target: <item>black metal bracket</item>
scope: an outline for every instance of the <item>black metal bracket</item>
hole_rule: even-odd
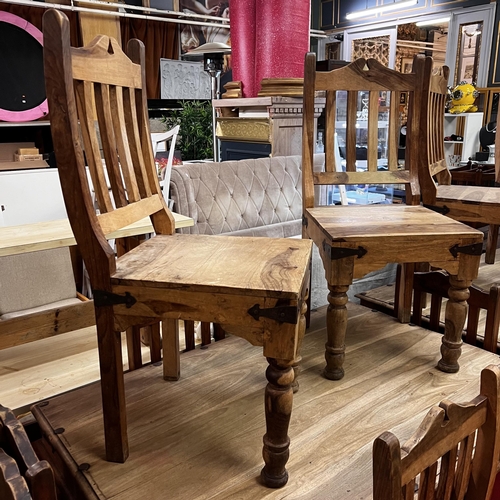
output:
[[[302,217],[302,226],[306,227],[307,229],[308,225],[308,220],[303,214]]]
[[[457,243],[449,249],[450,253],[456,258],[460,252],[469,255],[473,255],[480,256],[483,252],[483,247],[482,243],[474,243],[476,244],[467,245],[460,247]]]
[[[333,247],[325,241],[323,243],[323,250],[327,253],[331,260],[338,260],[349,257],[353,256],[357,256],[357,258],[361,258],[368,253],[366,249],[360,246],[357,248]]]
[[[127,309],[131,307],[137,302],[136,298],[131,295],[130,292],[125,292],[125,295],[120,295],[100,290],[93,290],[93,295],[94,303],[96,307],[102,307],[109,306],[125,304]]]
[[[441,207],[427,204],[423,204],[423,207],[444,215],[448,214],[450,211],[449,206],[448,208],[445,204]]]
[[[298,306],[277,306],[270,308],[260,308],[260,304],[256,304],[247,311],[255,320],[259,320],[262,317],[268,318],[276,321],[280,323],[297,324],[298,318]]]

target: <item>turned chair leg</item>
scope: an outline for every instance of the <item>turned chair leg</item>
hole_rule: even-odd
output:
[[[298,380],[301,370],[301,363],[302,359],[301,352],[301,348],[306,329],[307,322],[308,300],[309,296],[304,299],[301,308],[299,317],[298,326],[297,355],[292,364],[292,366],[294,373],[294,379],[292,387],[294,393],[298,392],[299,388],[299,380]]]
[[[293,401],[293,395],[292,384],[294,380],[294,372],[290,364],[273,358],[267,358],[269,365],[266,371],[266,377],[268,381],[265,391],[265,400],[266,432],[263,439],[263,456],[265,465],[261,472],[261,480],[266,487],[278,488],[284,486],[288,480],[288,473],[285,467],[289,457],[289,442],[288,431]]]
[[[343,378],[344,374],[343,364],[345,355],[345,341],[347,326],[347,310],[346,305],[348,301],[347,293],[349,286],[339,285],[341,286],[332,285],[328,285],[329,288],[327,316],[327,334],[328,338],[326,346],[325,358],[327,363],[323,373],[326,378],[332,380],[339,380]]]
[[[469,287],[473,281],[469,280],[458,280],[456,275],[449,275],[450,287],[448,294],[449,299],[446,305],[445,316],[445,332],[442,339],[441,352],[442,357],[438,363],[438,367],[441,371],[449,373],[456,373],[459,369],[459,365],[458,360],[461,354],[462,339],[462,335],[467,313],[467,300],[469,297]]]

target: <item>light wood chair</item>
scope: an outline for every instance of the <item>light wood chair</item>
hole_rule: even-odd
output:
[[[461,222],[489,225],[489,229],[486,246],[485,262],[490,264],[494,263],[498,237],[498,226],[500,222],[500,189],[494,187],[457,185],[451,185],[451,175],[448,169],[444,151],[444,117],[449,68],[444,65],[440,74],[428,75],[424,81],[426,98],[422,102],[423,112],[421,128],[422,146],[419,157],[419,173],[423,204]]]
[[[497,471],[500,449],[499,433],[500,429],[500,367],[491,364],[481,372],[481,383],[480,394],[469,403],[456,404],[446,400],[431,409],[415,433],[401,446],[396,436],[390,432],[384,432],[373,443],[373,500],[390,500],[413,499],[418,488],[418,500],[440,499],[445,500],[489,500],[492,492]]]
[[[161,319],[167,326],[162,335],[164,378],[175,379],[179,376],[177,320],[182,319],[219,323],[228,331],[262,347],[268,362],[265,404],[267,431],[264,440],[262,481],[268,486],[279,487],[287,483],[288,428],[292,405],[292,389],[299,360],[298,352],[305,329],[305,314],[308,290],[311,243],[303,240],[174,234],[174,220],[161,194],[153,159],[147,114],[144,57],[144,45],[136,39],[128,43],[128,58],[113,39],[103,36],[96,38],[88,47],[70,48],[69,24],[65,14],[49,9],[44,15],[44,57],[46,86],[56,158],[69,219],[88,271],[93,290],[98,333],[106,454],[109,461],[124,462],[128,455],[126,411],[121,355],[120,332],[131,326],[152,324]],[[156,235],[117,259],[105,238],[107,232],[147,216],[151,217]],[[111,196],[104,181],[101,160],[95,148],[94,110],[98,119],[111,186]],[[83,156],[84,146],[101,214],[96,217],[88,187]],[[96,109],[90,109],[93,95]],[[83,145],[80,140],[79,123],[82,131]]]
[[[9,409],[0,405],[0,447],[8,457],[12,459],[14,463],[3,456],[6,466],[7,477],[11,477],[10,484],[16,486],[12,489],[19,494],[24,491],[25,484],[31,496],[14,496],[13,498],[25,499],[32,498],[36,500],[56,500],[57,496],[53,469],[46,460],[39,460],[32,446],[28,436],[22,424]],[[0,494],[3,489],[0,485]],[[0,496],[3,499],[8,497]]]
[[[467,300],[468,306],[467,322],[465,332],[465,342],[472,345],[481,345],[484,349],[496,353],[498,348],[498,335],[500,324],[500,288],[498,284],[492,285],[488,292],[472,284],[469,288],[470,295]],[[425,294],[430,294],[430,310],[428,328],[438,332],[442,331],[441,311],[443,298],[448,298],[449,286],[449,277],[441,271],[431,271],[427,272],[417,272],[414,276],[414,289],[412,322],[419,326],[426,326],[423,318],[424,300]],[[479,321],[481,308],[487,312],[484,325],[484,332],[479,332]]]
[[[354,278],[358,278],[391,262],[405,264],[403,273],[405,286],[400,287],[397,310],[400,321],[410,321],[413,263],[430,262],[437,267],[446,269],[450,275],[450,297],[446,311],[446,329],[441,349],[442,357],[437,366],[445,372],[456,372],[459,368],[461,336],[467,310],[465,299],[471,282],[477,275],[481,251],[482,233],[465,225],[420,206],[417,160],[421,146],[418,141],[419,119],[425,68],[432,64],[432,58],[417,57],[414,61],[412,74],[403,74],[387,68],[375,61],[360,59],[342,68],[327,72],[316,72],[314,54],[306,54],[305,66],[303,137],[303,237],[312,239],[317,246],[324,265],[329,290],[327,316],[326,368],[323,375],[330,379],[342,379],[347,323],[347,292]],[[315,185],[364,184],[403,185],[406,191],[406,204],[319,206],[315,198]],[[325,172],[313,172],[313,156],[315,144],[315,91],[326,91],[325,120]],[[340,120],[336,113],[339,91],[346,91],[346,167],[344,172],[337,172],[333,148],[336,123]],[[386,110],[388,115],[387,132],[388,158],[386,171],[378,171],[379,114]],[[408,110],[405,164],[403,169],[398,166],[398,149],[402,95],[408,97]],[[357,124],[362,126],[366,124],[367,146],[366,170],[356,169]],[[358,105],[363,97],[359,96],[360,91],[368,94],[367,101],[368,112],[366,121],[359,123],[357,119]],[[380,110],[380,92],[384,92],[390,103],[386,108]]]

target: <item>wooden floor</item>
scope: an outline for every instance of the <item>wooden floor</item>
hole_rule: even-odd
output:
[[[395,287],[394,283],[390,284],[375,288],[368,291],[359,293],[357,296],[367,306],[371,305],[376,308],[391,313],[394,308]],[[500,283],[500,249],[497,249],[495,263],[493,264],[487,264],[483,261],[486,256],[482,255],[478,277],[473,282],[476,286],[484,290],[488,291],[492,285]],[[486,316],[486,311],[481,309],[480,314],[478,328],[478,338],[483,338]],[[444,320],[445,308],[442,306],[441,315],[444,326]],[[429,310],[428,308],[423,310],[423,317],[425,317]]]
[[[315,312],[303,346],[303,367],[299,392],[295,395],[290,432],[289,483],[281,490],[270,490],[260,484],[258,478],[263,463],[261,453],[264,419],[263,399],[266,362],[260,349],[232,336],[205,349],[197,349],[181,355],[182,378],[177,382],[163,382],[160,367],[148,366],[125,375],[129,424],[130,456],[125,464],[108,463],[103,458],[104,454],[99,385],[93,384],[54,398],[40,409],[52,428],[63,428],[64,432],[53,436],[70,451],[72,466],[88,463],[89,469],[75,473],[91,487],[98,499],[173,499],[177,500],[216,499],[311,499],[358,500],[371,498],[371,447],[374,438],[385,430],[392,430],[404,441],[431,406],[446,397],[456,401],[467,401],[478,392],[480,370],[491,363],[500,363],[497,355],[464,344],[459,374],[445,374],[436,370],[441,340],[440,334],[399,323],[389,316],[350,303],[347,338],[346,375],[342,381],[328,381],[320,375],[324,362],[324,309]]]

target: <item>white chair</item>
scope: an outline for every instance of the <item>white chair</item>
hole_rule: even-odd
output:
[[[166,146],[168,141],[170,141],[170,145],[166,167],[162,173],[162,179],[160,182],[164,198],[170,210],[173,208],[173,201],[169,199],[169,190],[171,173],[175,149],[175,145],[180,126],[178,125],[168,131],[161,133],[151,133],[151,138],[153,146],[153,154],[155,158],[158,151],[167,151]]]

